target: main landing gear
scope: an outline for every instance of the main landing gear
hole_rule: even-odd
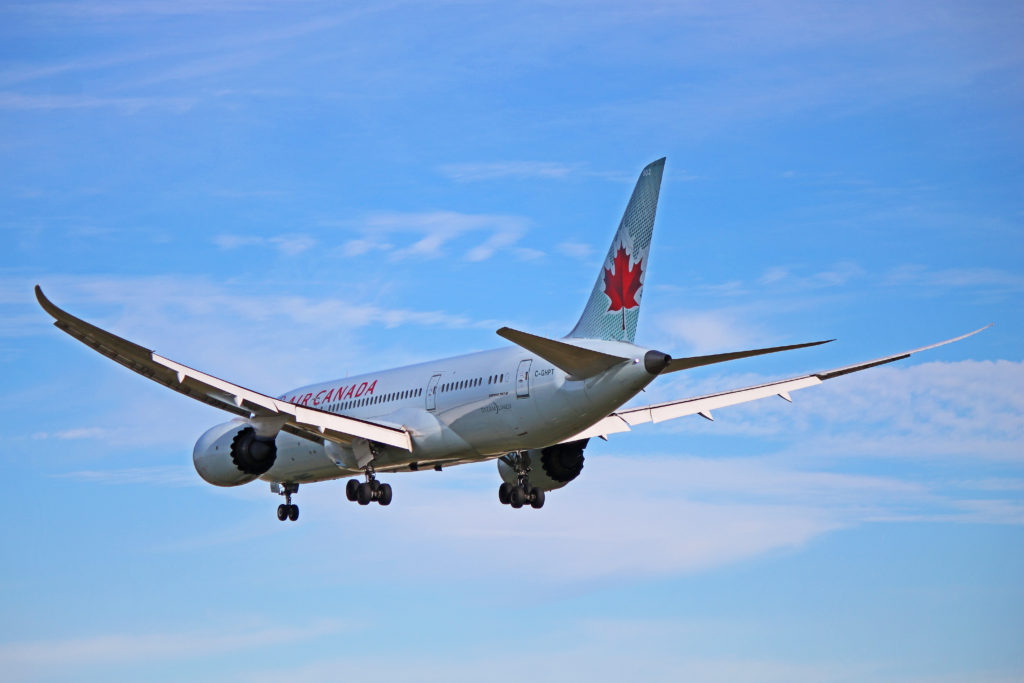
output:
[[[388,506],[392,499],[392,488],[390,484],[378,482],[371,467],[366,469],[366,481],[361,483],[356,479],[349,480],[346,485],[346,495],[349,501],[357,502],[361,505],[366,505],[375,501],[382,506]]]
[[[504,461],[515,470],[517,477],[517,484],[515,485],[505,482],[500,485],[498,492],[499,502],[517,509],[521,508],[528,504],[535,509],[539,509],[543,507],[545,500],[545,494],[543,490],[529,486],[530,456],[523,452],[518,453],[511,453],[503,457]]]
[[[298,519],[299,513],[299,509],[297,505],[292,504],[291,499],[292,494],[297,493],[299,487],[299,483],[286,483],[282,484],[273,484],[271,488],[275,492],[285,497],[286,503],[278,506],[277,513],[278,519],[281,521],[289,520],[294,522]]]

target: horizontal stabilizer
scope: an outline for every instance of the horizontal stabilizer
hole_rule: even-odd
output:
[[[666,367],[660,374],[663,374],[706,365],[766,354],[815,346],[831,342],[835,339],[792,345],[782,346],[751,350],[692,357],[671,359]]]
[[[568,374],[570,380],[580,380],[595,376],[614,366],[629,360],[629,359],[584,348],[571,344],[542,337],[504,327],[496,331],[498,335],[536,354],[554,365]]]

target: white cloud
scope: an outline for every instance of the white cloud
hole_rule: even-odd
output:
[[[180,112],[189,111],[197,102],[195,98],[175,97],[114,97],[87,95],[40,95],[9,92],[0,92],[0,110],[28,111],[39,110],[46,111],[70,109],[85,109],[108,108],[118,109],[130,114],[149,108],[162,108]]]
[[[336,291],[323,298],[286,295],[244,285],[226,286],[204,277],[178,276],[129,277],[59,277],[43,278],[47,293],[58,305],[95,324],[182,362],[250,387],[272,393],[310,381],[344,375],[346,371],[368,370],[366,342],[358,330],[366,327],[393,328],[407,325],[459,329],[472,328],[495,329],[499,324],[441,310],[417,310],[362,303]],[[37,307],[30,299],[33,281],[12,278],[0,281],[0,301],[9,298],[24,306]],[[52,334],[44,316],[36,315],[37,324],[20,331],[23,335]],[[399,365],[420,360],[414,348],[387,363]],[[110,429],[111,425],[93,425]]]
[[[692,354],[697,355],[750,348],[758,336],[747,324],[739,322],[732,314],[721,312],[670,311],[657,313],[654,323],[656,328],[668,336],[665,346],[671,343],[672,348],[681,350],[675,355],[681,355],[683,349]]]
[[[99,439],[110,437],[110,430],[100,427],[88,427],[86,428],[76,428],[59,431],[52,434],[42,433],[37,433],[33,438],[52,438],[64,440]]]
[[[515,256],[521,260],[526,261],[535,261],[543,258],[547,255],[544,251],[537,249],[525,247],[519,247],[514,250]]]
[[[806,291],[846,285],[851,281],[864,275],[865,271],[857,263],[847,262],[839,262],[826,269],[806,275],[800,275],[791,268],[779,266],[768,268],[758,280],[756,284],[772,286],[780,289]]]
[[[908,264],[892,269],[885,277],[885,284],[892,286],[913,286],[925,290],[967,289],[981,289],[1012,293],[1024,292],[1024,275],[995,268],[964,268],[934,269],[920,265]]]
[[[231,250],[255,246],[271,246],[285,255],[292,256],[300,254],[312,248],[317,244],[317,240],[309,235],[289,233],[270,237],[247,235],[221,234],[213,238],[214,243],[219,247],[226,250]]]
[[[369,238],[348,240],[342,247],[342,253],[346,256],[360,256],[375,251],[389,251],[395,247],[392,243],[376,241]]]
[[[485,234],[484,240],[468,248],[464,253],[464,259],[471,261],[482,261],[490,258],[499,251],[515,245],[528,229],[528,220],[517,216],[486,214],[470,214],[446,211],[416,213],[382,212],[368,215],[356,224],[363,235],[346,243],[343,248],[345,255],[356,255],[374,250],[389,251],[391,259],[423,258],[430,259],[442,257],[450,244],[469,235]],[[410,234],[419,237],[411,245],[395,246],[395,235]]]
[[[509,178],[519,179],[532,178],[555,179],[564,179],[579,168],[579,164],[565,164],[550,162],[526,161],[500,161],[496,162],[464,163],[447,164],[439,167],[440,172],[447,177],[460,181],[480,181]]]
[[[556,248],[561,253],[577,260],[588,261],[594,257],[595,251],[594,247],[590,244],[568,241],[559,243]]]
[[[0,665],[8,676],[18,679],[62,672],[78,678],[81,674],[79,668],[122,664],[189,659],[258,649],[338,633],[342,627],[341,622],[322,620],[303,626],[267,626],[255,628],[247,624],[178,632],[148,633],[116,633],[62,639],[8,642],[0,645]]]
[[[421,580],[468,580],[487,575],[497,582],[516,580],[528,587],[583,582],[626,576],[631,578],[689,573],[740,562],[765,553],[792,550],[835,530],[884,521],[936,520],[994,524],[1024,524],[1020,503],[1010,498],[979,498],[975,492],[950,491],[939,485],[896,477],[836,473],[805,464],[801,467],[786,456],[714,459],[680,455],[645,455],[641,458],[600,455],[608,446],[592,446],[581,477],[563,489],[549,493],[543,511],[513,511],[494,502],[498,480],[493,463],[454,469],[442,475],[393,475],[388,478],[396,490],[395,504],[384,514],[366,514],[362,530],[381,541],[372,548],[344,547],[346,561],[357,565],[372,564],[385,584],[401,562],[382,557],[380,548],[393,548],[403,558],[429,552],[432,565],[423,568]],[[330,527],[344,522],[349,504],[339,493],[341,482],[302,489],[305,518]],[[522,543],[545,562],[536,564],[525,578],[507,560],[508,547]],[[334,551],[324,547],[310,562],[331,565]]]
[[[876,680],[869,666],[825,663],[809,664],[777,658],[708,655],[696,651],[696,645],[713,641],[713,637],[737,637],[737,627],[718,622],[678,619],[626,619],[577,618],[540,625],[529,634],[517,634],[515,643],[528,652],[529,677],[537,683],[551,683],[576,680],[592,683],[634,681],[674,683],[683,679],[708,683],[734,683],[744,681],[763,683],[822,683]],[[485,646],[469,644],[459,649],[459,656],[411,652],[399,658],[381,657],[369,652],[361,657],[326,657],[287,666],[272,666],[242,672],[232,680],[271,683],[283,678],[310,682],[337,681],[339,670],[373,670],[380,680],[432,683],[475,683],[479,681],[513,681],[523,676],[518,668],[500,666],[508,657],[508,635],[503,641]],[[941,683],[969,683],[967,677]]]
[[[151,484],[163,486],[181,486],[198,485],[202,483],[191,468],[180,466],[153,466],[145,467],[103,470],[84,470],[58,474],[53,476],[89,483],[96,483],[110,485],[130,485]]]
[[[770,398],[716,411],[714,424],[684,419],[647,428],[706,434],[788,437],[795,451],[823,457],[873,457],[928,459],[954,458],[1012,462],[1024,462],[1019,445],[1024,439],[1024,396],[1018,387],[1024,386],[1024,361],[968,361],[932,362],[915,365],[891,365],[845,376],[793,393],[794,405]],[[692,381],[684,372],[653,388],[644,398],[643,403],[700,395],[762,383],[779,378],[753,374],[713,374]]]

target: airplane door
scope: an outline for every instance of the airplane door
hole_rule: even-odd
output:
[[[436,409],[436,393],[439,382],[442,375],[440,374],[436,374],[431,377],[427,387],[425,399],[426,401],[426,408],[428,411],[432,411]]]
[[[516,379],[516,394],[517,398],[522,398],[529,397],[529,381],[532,359],[521,360],[518,369]]]

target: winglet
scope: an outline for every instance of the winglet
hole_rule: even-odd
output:
[[[46,297],[41,288],[37,283],[34,288],[35,294],[38,302],[44,310],[54,318],[58,320],[65,312],[54,304]]]
[[[959,336],[929,345],[881,358],[814,374],[821,380],[829,379],[877,366],[886,364],[907,358],[913,354],[959,341],[974,335],[993,326],[992,322],[983,327]]]
[[[63,331],[116,361],[135,369],[132,364],[124,362],[129,359],[148,359],[152,356],[153,351],[101,329],[74,316],[55,305],[43,293],[38,283],[35,287],[36,297],[40,305],[49,315],[55,319],[54,325]],[[103,350],[97,345],[97,340],[111,340],[113,344],[111,349]]]

